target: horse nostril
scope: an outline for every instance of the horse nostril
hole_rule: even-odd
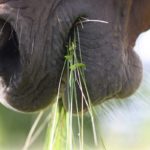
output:
[[[3,79],[6,85],[8,85],[10,81],[12,76],[17,72],[20,66],[20,56],[18,48],[19,46],[17,36],[14,29],[13,28],[9,23],[4,20],[0,20],[0,75]]]

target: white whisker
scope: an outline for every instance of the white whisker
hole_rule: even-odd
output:
[[[17,31],[18,25],[19,16],[20,12],[20,7],[17,11],[17,13],[15,25],[15,28]]]

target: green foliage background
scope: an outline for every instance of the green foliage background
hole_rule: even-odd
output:
[[[31,114],[29,115],[16,112],[13,111],[8,109],[1,105],[0,106],[0,149],[3,150],[21,150],[21,148],[22,148],[28,133],[31,126],[35,117],[35,115]]]

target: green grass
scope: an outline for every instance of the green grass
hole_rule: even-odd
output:
[[[78,104],[76,86],[78,85],[81,91],[82,95],[82,101],[86,101],[87,106],[91,116],[93,130],[95,142],[95,144],[97,144],[97,140],[96,136],[95,127],[93,119],[93,115],[92,108],[90,101],[90,98],[88,92],[85,79],[84,73],[85,65],[82,61],[81,53],[80,49],[80,55],[78,59],[76,52],[77,46],[76,44],[78,40],[79,43],[79,38],[75,36],[75,33],[80,33],[76,30],[74,34],[74,39],[69,41],[69,45],[67,47],[67,55],[65,56],[65,60],[64,67],[62,72],[61,79],[63,75],[64,69],[65,67],[67,70],[67,95],[65,100],[68,101],[68,109],[67,113],[66,111],[62,106],[60,109],[58,103],[59,99],[59,89],[58,92],[58,97],[56,101],[56,103],[54,107],[53,118],[50,122],[47,133],[46,139],[45,150],[53,150],[51,149],[58,150],[63,149],[63,148],[68,150],[77,149],[83,150],[84,148],[84,128],[83,130],[84,124],[84,113],[83,108],[81,112],[78,111]],[[76,121],[78,125],[78,141],[79,145],[77,146],[76,146],[73,128],[73,107],[76,107],[77,111],[77,114]],[[86,90],[86,95],[88,95],[88,96],[87,100],[84,92],[83,94],[83,88],[87,89]],[[75,106],[73,106],[73,100],[75,100]],[[61,84],[61,80],[60,80],[60,84]],[[82,103],[81,107],[83,107]]]
[[[78,27],[74,28],[74,33],[73,37],[70,37],[67,47],[67,53],[65,57],[64,67],[63,67],[59,83],[58,91],[56,101],[54,105],[50,109],[49,116],[47,117],[40,124],[41,119],[45,112],[40,113],[34,123],[25,143],[23,150],[27,150],[38,137],[45,127],[47,127],[46,135],[45,139],[44,150],[72,150],[76,149],[83,150],[87,149],[85,142],[85,136],[87,132],[85,128],[86,127],[85,120],[85,113],[83,109],[83,103],[85,103],[88,111],[88,116],[90,129],[93,135],[88,139],[93,138],[93,147],[98,145],[97,133],[94,118],[94,110],[92,106],[85,78],[84,71],[86,67],[82,60],[82,55],[80,45],[80,37]],[[66,95],[62,101],[67,101],[68,105],[68,110],[66,111],[60,101],[60,91],[61,83],[65,70],[67,73]],[[82,100],[81,109],[80,113],[78,107],[77,90],[77,86],[81,92],[81,102]],[[77,112],[75,117],[73,114],[73,108],[76,107]],[[96,23],[96,20],[86,20],[84,19],[83,23],[92,21]],[[106,149],[104,145],[101,139],[102,146],[103,144],[103,149]],[[74,124],[77,124],[75,129]],[[78,49],[78,56],[77,53],[77,47]]]

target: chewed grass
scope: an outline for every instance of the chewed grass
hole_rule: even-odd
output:
[[[99,132],[98,131],[97,126],[95,122],[96,118],[96,112],[93,108],[91,102],[85,78],[84,71],[86,67],[82,60],[82,56],[80,46],[80,37],[79,32],[77,26],[74,30],[73,38],[70,36],[67,47],[67,53],[65,57],[64,67],[63,67],[59,83],[58,92],[55,104],[52,105],[48,111],[49,115],[45,116],[45,112],[40,112],[31,129],[24,145],[23,150],[28,150],[39,136],[44,129],[47,128],[44,145],[43,149],[46,150],[77,150],[75,149],[82,150],[94,149],[99,149],[99,143],[102,150],[106,150],[105,146]],[[60,92],[61,84],[63,76],[65,71],[67,72],[66,95],[62,98],[60,98],[61,93]],[[81,105],[81,109],[79,113],[78,105],[79,101],[77,97],[77,93],[76,86],[80,89],[81,95]],[[86,105],[88,113],[85,114],[83,108],[84,102]],[[63,105],[63,101],[67,101],[67,112]],[[76,107],[76,115],[73,115],[73,108]],[[78,49],[78,56],[77,53],[77,47]],[[90,20],[85,20],[86,21],[88,22]],[[76,46],[78,42],[78,47]]]

